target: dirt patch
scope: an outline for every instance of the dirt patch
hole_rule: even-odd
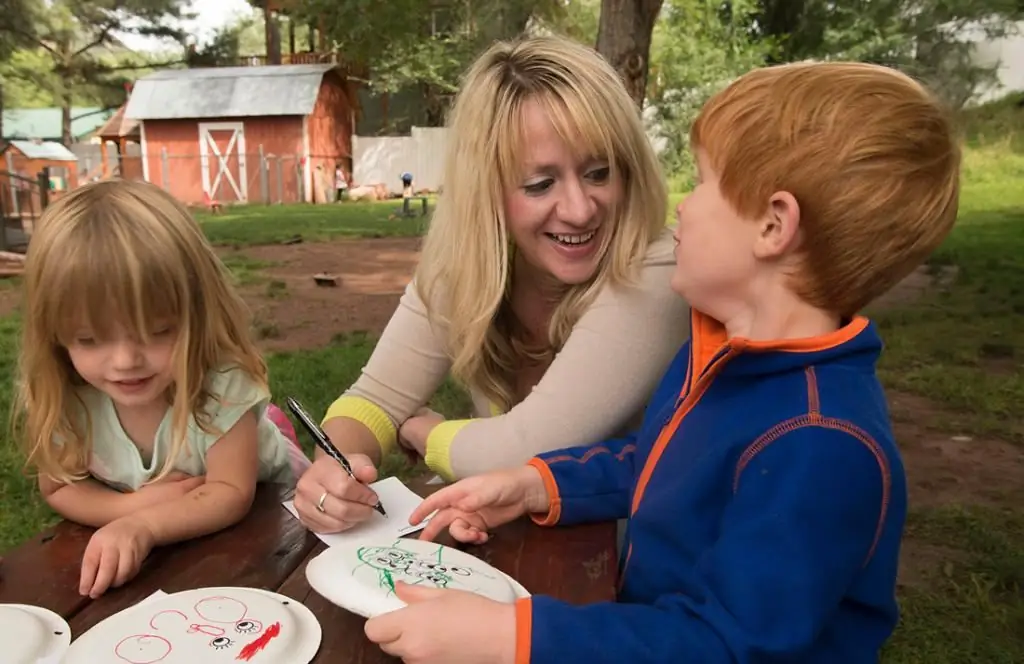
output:
[[[261,246],[221,251],[223,258],[239,253],[249,259],[274,263],[260,271],[266,280],[242,288],[241,292],[254,314],[261,348],[271,351],[303,349],[326,345],[337,333],[366,331],[376,334],[382,331],[393,313],[418,261],[420,240],[416,238],[340,240],[332,242]],[[312,277],[319,273],[327,273],[338,277],[337,287],[317,286]]]
[[[888,291],[871,303],[871,309],[876,310],[894,307],[911,303],[919,299],[927,293],[937,288],[947,288],[955,282],[958,276],[958,268],[954,266],[938,266],[922,265]]]
[[[901,545],[898,575],[898,586],[924,590],[932,589],[940,576],[951,571],[953,567],[965,562],[968,557],[963,551],[955,548],[920,541],[911,537],[905,537]]]
[[[1024,450],[1002,440],[964,435],[953,435],[930,429],[928,424],[938,418],[941,410],[927,399],[914,395],[890,391],[889,398],[897,441],[900,445],[908,477],[910,506],[914,508],[962,504],[1001,506],[1024,504]]]

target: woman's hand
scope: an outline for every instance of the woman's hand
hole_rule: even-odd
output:
[[[410,515],[410,524],[417,524],[438,509],[419,536],[423,540],[432,540],[447,526],[453,538],[463,543],[484,544],[489,537],[489,530],[511,521],[528,512],[545,512],[549,507],[550,499],[539,472],[531,466],[525,465],[515,469],[493,472],[467,478],[440,490],[427,497]]]
[[[445,421],[445,417],[426,407],[422,407],[403,423],[399,430],[399,443],[402,448],[413,452],[420,457],[426,457],[427,441],[432,430],[439,424]]]
[[[294,505],[303,524],[312,531],[325,534],[341,532],[369,518],[373,513],[379,497],[365,485],[376,481],[377,471],[369,457],[362,454],[348,454],[346,456],[358,481],[349,476],[339,463],[327,456],[321,456],[303,473],[296,486]]]

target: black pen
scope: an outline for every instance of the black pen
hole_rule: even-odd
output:
[[[340,464],[347,473],[358,482],[348,461],[332,443],[320,427],[312,419],[295,399],[288,397],[286,401],[288,407],[310,434],[314,441],[323,451]],[[382,516],[388,517],[378,497],[378,502],[374,507]]]

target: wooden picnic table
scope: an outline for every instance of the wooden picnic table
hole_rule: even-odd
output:
[[[112,589],[96,600],[81,597],[78,592],[81,559],[93,530],[65,521],[6,554],[0,564],[0,602],[39,605],[65,617],[75,638],[105,618],[134,605],[158,590],[172,593],[200,587],[239,586],[259,588],[283,594],[303,603],[318,617],[324,635],[314,663],[357,663],[398,662],[366,639],[363,630],[364,619],[331,604],[310,588],[304,575],[307,562],[327,548],[280,504],[291,497],[291,490],[279,485],[263,485],[258,489],[252,510],[242,522],[216,534],[153,550],[137,577],[120,588]],[[532,593],[550,595],[574,604],[611,600],[615,597],[616,569],[616,539],[614,523],[543,529],[523,519],[496,530],[487,545],[469,548],[470,552],[515,578]],[[421,495],[427,495],[433,488],[417,483],[409,485]]]

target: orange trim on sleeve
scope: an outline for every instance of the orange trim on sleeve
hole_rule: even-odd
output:
[[[540,514],[536,513],[530,514],[530,518],[539,525],[544,526],[555,526],[560,518],[561,506],[561,500],[557,484],[551,471],[547,464],[542,460],[536,457],[529,460],[528,465],[536,469],[540,474],[546,491],[549,497],[549,506],[547,514]]]
[[[515,603],[516,634],[515,641],[515,651],[514,660],[515,664],[529,664],[531,656],[532,630],[532,603],[530,597],[518,598]]]

